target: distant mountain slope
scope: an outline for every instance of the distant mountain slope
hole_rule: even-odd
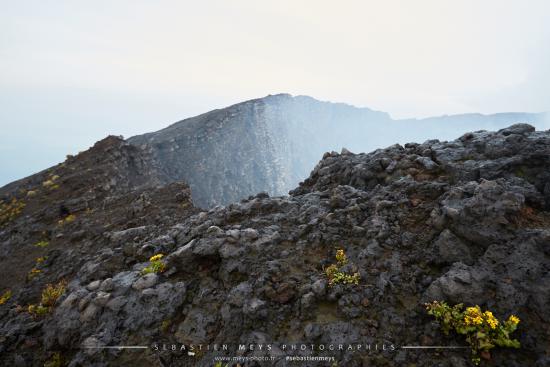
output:
[[[439,117],[417,120],[394,120],[386,113],[339,103],[322,102],[310,97],[279,94],[248,101],[183,120],[157,132],[132,137],[127,141],[147,150],[170,181],[183,180],[190,185],[195,205],[207,207],[234,202],[265,190],[272,195],[283,195],[309,175],[315,165],[325,152],[345,148],[355,152],[365,152],[399,142],[415,141],[420,142],[433,138],[448,139],[466,132],[483,129],[495,130],[517,122],[531,123],[540,129],[544,115],[539,114],[519,113],[490,115],[472,114]]]

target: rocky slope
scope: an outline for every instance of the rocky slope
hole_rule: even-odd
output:
[[[148,151],[171,182],[182,180],[190,185],[194,201],[198,207],[208,208],[237,201],[264,190],[272,195],[285,195],[307,177],[324,152],[334,150],[339,151],[343,147],[356,152],[369,151],[399,142],[404,143],[411,140],[423,141],[432,137],[453,138],[472,129],[498,129],[519,121],[543,125],[544,114],[508,113],[489,115],[472,114],[439,117],[420,120],[393,120],[385,113],[338,103],[321,102],[310,97],[281,94],[248,101],[178,122],[160,131],[130,138],[129,142]]]
[[[162,175],[147,154],[118,137],[111,136],[98,142],[90,149],[74,157],[70,157],[63,163],[25,179],[12,183],[0,189],[0,199],[4,205],[0,210],[4,211],[15,203],[22,209],[13,219],[0,222],[0,268],[2,272],[0,279],[0,289],[21,286],[26,280],[28,273],[35,264],[35,259],[47,253],[61,254],[61,262],[68,260],[66,250],[71,249],[75,258],[68,257],[73,264],[65,264],[66,271],[60,275],[73,275],[75,265],[82,264],[82,253],[100,251],[106,245],[101,239],[106,231],[142,226],[147,223],[158,223],[169,227],[178,217],[158,218],[159,207],[165,215],[197,211],[192,206],[188,185],[178,183],[162,186],[159,179]],[[48,274],[44,272],[39,278],[50,281]],[[35,246],[41,243],[47,246]]]
[[[515,334],[523,346],[518,350],[494,349],[489,366],[545,366],[549,365],[550,233],[550,131],[536,132],[531,126],[519,124],[496,132],[477,131],[450,142],[431,140],[421,144],[394,145],[368,154],[326,153],[307,180],[285,197],[271,197],[262,193],[230,205],[201,212],[190,205],[188,188],[176,184],[161,188],[151,185],[127,189],[111,199],[100,197],[89,213],[78,211],[74,222],[55,224],[67,214],[39,217],[70,198],[70,192],[44,201],[40,210],[29,203],[2,228],[0,236],[2,266],[16,264],[2,274],[30,271],[29,257],[48,256],[38,267],[42,271],[31,280],[10,281],[13,294],[0,308],[0,361],[7,366],[39,365],[59,359],[68,365],[211,366],[216,356],[270,356],[274,360],[263,365],[297,365],[285,360],[285,355],[334,355],[342,366],[470,366],[468,350],[413,350],[400,348],[409,345],[465,345],[461,337],[445,336],[423,309],[423,301],[442,300],[490,308],[499,319],[515,313],[522,320]],[[361,274],[359,285],[328,285],[324,269],[334,261],[336,249],[344,249],[349,261],[344,270]],[[46,283],[55,283],[65,278],[68,288],[47,314],[33,317],[27,311],[27,304],[36,304]],[[151,255],[162,253],[166,271],[156,274],[141,275]],[[51,244],[38,250],[33,244],[47,230]],[[182,345],[205,345],[193,355],[181,350]],[[145,349],[100,349],[96,346],[141,346]],[[317,346],[341,345],[347,350],[319,351]],[[228,344],[228,351],[212,351],[214,345]],[[245,351],[235,350],[236,343],[249,345]],[[356,349],[358,344],[372,346],[370,351]],[[9,193],[20,196],[19,183]],[[25,191],[35,187],[26,181]],[[307,362],[301,365],[332,365]],[[118,149],[129,149],[121,141]]]

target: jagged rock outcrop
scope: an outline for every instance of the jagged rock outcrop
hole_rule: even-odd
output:
[[[375,365],[470,366],[468,350],[402,350],[405,345],[462,345],[465,341],[453,335],[445,336],[425,311],[422,303],[437,299],[455,303],[478,304],[502,318],[514,313],[522,319],[516,334],[523,348],[493,350],[492,366],[544,366],[548,364],[550,277],[550,134],[522,124],[495,132],[480,131],[466,134],[451,143],[431,140],[421,144],[396,145],[367,154],[326,153],[307,180],[285,197],[271,197],[263,192],[240,202],[200,212],[194,209],[168,215],[162,211],[171,202],[168,196],[160,206],[151,193],[149,197],[158,215],[150,222],[146,206],[139,222],[105,228],[99,247],[86,247],[90,239],[77,239],[49,255],[41,276],[17,286],[11,299],[0,307],[0,360],[4,364],[39,365],[57,352],[70,365],[156,365],[211,366],[215,356],[268,356],[274,359],[263,365],[293,365],[284,356],[334,355],[342,366]],[[70,283],[50,314],[34,318],[16,306],[36,302],[45,281],[54,282],[64,276]],[[2,232],[3,258],[12,256],[15,246],[30,250],[25,223],[31,220],[25,208]],[[360,273],[359,285],[328,285],[323,268],[334,262],[335,250],[343,248],[349,260],[346,270]],[[150,255],[163,252],[166,272],[141,275]],[[229,351],[202,350],[190,356],[180,345],[228,345]],[[62,231],[59,241],[80,231],[89,232],[83,220]],[[144,345],[144,350],[95,349],[91,346]],[[270,349],[236,350],[236,344],[271,345]],[[311,352],[310,345],[336,345],[336,350]],[[370,344],[370,351],[356,349]]]
[[[416,120],[394,120],[386,113],[339,103],[322,102],[306,96],[292,96],[285,93],[248,101],[181,121],[159,131],[129,138],[129,142],[148,151],[170,181],[185,181],[190,185],[194,201],[198,207],[206,208],[233,203],[263,190],[271,195],[285,195],[307,177],[324,152],[345,148],[357,152],[369,151],[398,142],[406,143],[410,139],[423,141],[434,136],[450,138],[466,132],[473,128],[495,129],[520,121],[541,124],[544,114],[506,113],[491,115],[471,114]]]

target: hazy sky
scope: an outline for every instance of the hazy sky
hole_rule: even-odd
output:
[[[160,1],[119,0],[69,1],[0,1],[0,174],[0,185],[29,174],[63,160],[66,154],[81,151],[108,134],[129,136],[159,129],[177,120],[248,99],[281,92],[309,95],[324,100],[344,102],[390,112],[393,117],[414,117],[467,112],[550,111],[550,1],[525,0],[341,1],[302,0],[254,1]]]

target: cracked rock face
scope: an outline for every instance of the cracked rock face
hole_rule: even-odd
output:
[[[202,208],[211,208],[217,205],[227,205],[260,192],[268,192],[271,196],[285,195],[307,177],[324,152],[336,150],[349,155],[353,152],[367,152],[379,147],[396,143],[396,137],[423,141],[431,135],[453,138],[473,128],[493,128],[521,121],[536,123],[544,120],[544,115],[523,113],[487,115],[471,114],[414,120],[394,120],[386,113],[339,103],[322,102],[307,96],[293,96],[286,94],[278,94],[248,101],[183,120],[161,130],[129,138],[129,143],[146,151],[160,169],[166,182],[183,181],[190,185],[195,204]],[[534,130],[523,124],[502,132],[503,138],[511,141]],[[431,156],[421,154],[411,162],[427,171],[438,169],[438,165]],[[390,171],[394,168],[389,159],[386,168]],[[504,148],[497,143],[497,150]],[[451,153],[442,151],[442,155]]]
[[[333,352],[343,366],[373,365],[470,366],[468,351],[442,350],[437,353],[399,349],[403,345],[458,345],[466,343],[459,336],[445,335],[424,309],[423,302],[438,300],[490,308],[499,320],[515,314],[522,320],[515,334],[523,346],[519,350],[493,349],[491,364],[501,366],[544,366],[548,361],[550,278],[550,132],[538,132],[525,125],[515,125],[497,132],[473,132],[451,142],[429,141],[422,144],[396,145],[367,154],[327,153],[304,182],[287,196],[274,198],[262,193],[243,201],[205,211],[171,206],[162,192],[145,190],[149,204],[142,209],[146,215],[131,226],[108,226],[97,236],[72,237],[72,232],[89,231],[90,222],[78,221],[56,233],[63,235],[53,241],[43,273],[34,280],[17,283],[11,299],[0,307],[0,360],[4,364],[40,365],[58,351],[69,365],[158,365],[211,366],[213,357],[225,353],[208,350],[195,355],[150,349],[134,352],[114,350],[98,352],[82,346],[168,344],[172,343],[235,344],[275,344],[268,353],[275,358],[275,365],[286,366],[281,343],[391,345],[396,348],[367,353]],[[66,279],[68,288],[51,313],[36,319],[17,309],[16,304],[37,303],[44,284]],[[16,246],[32,248],[31,213],[24,213],[0,233],[4,256],[10,256]],[[323,269],[335,262],[336,249],[344,249],[348,259],[345,271],[360,273],[360,285],[329,285]],[[140,270],[149,264],[150,255],[164,253],[165,273],[142,275]],[[132,202],[145,195],[129,192],[127,201]],[[239,353],[258,356],[259,350],[246,350]],[[165,199],[166,212],[154,203]]]

